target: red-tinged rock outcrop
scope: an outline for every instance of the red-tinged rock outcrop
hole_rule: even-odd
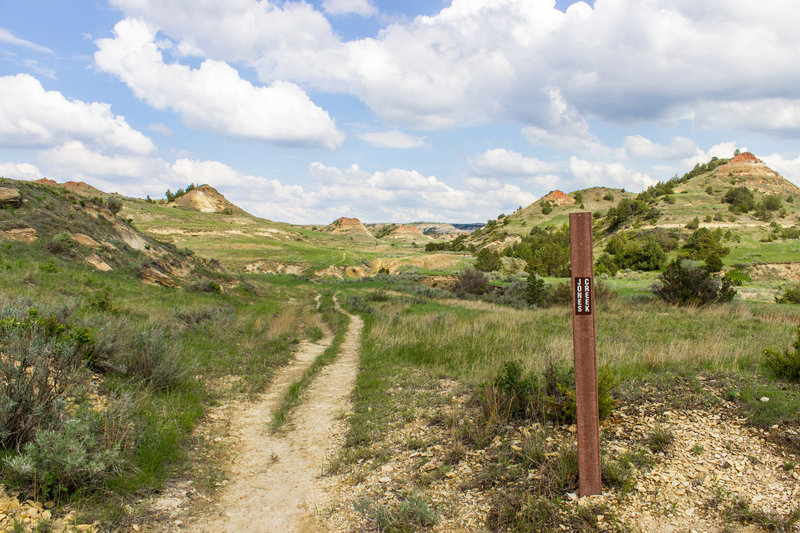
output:
[[[731,159],[728,164],[754,163],[759,163],[763,164],[764,163],[750,152],[743,152]]]
[[[542,202],[547,201],[560,207],[569,206],[573,205],[576,203],[575,199],[570,196],[559,190],[555,190],[545,195],[541,200]]]
[[[375,237],[371,234],[358,218],[341,217],[324,228],[322,231],[336,235],[345,235],[353,240],[362,241],[374,241]]]

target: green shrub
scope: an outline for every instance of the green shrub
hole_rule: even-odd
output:
[[[42,491],[43,495],[56,495],[61,492],[71,492],[81,489],[90,489],[102,487],[105,481],[122,470],[124,462],[117,446],[107,447],[103,441],[104,428],[101,416],[97,413],[85,408],[80,408],[75,417],[66,421],[58,430],[46,429],[37,432],[35,439],[24,446],[21,453],[4,460],[15,481],[29,490]]]
[[[770,347],[764,350],[764,364],[777,378],[793,382],[800,382],[800,327],[798,327],[797,336],[792,346],[793,350],[785,349],[782,351]]]
[[[479,295],[486,292],[488,285],[488,281],[485,275],[481,271],[473,269],[468,269],[461,272],[457,277],[456,281],[453,286],[453,291],[457,294],[462,296],[467,295]]]
[[[389,505],[374,505],[367,499],[363,499],[357,503],[356,509],[369,515],[376,524],[379,531],[386,533],[411,533],[428,529],[439,521],[439,513],[431,508],[426,498],[414,492]]]
[[[49,252],[55,254],[64,254],[70,251],[75,247],[76,243],[72,238],[70,234],[66,232],[61,232],[54,235],[52,239],[45,245],[45,249]]]
[[[112,196],[108,198],[106,204],[107,208],[111,211],[112,214],[116,215],[122,209],[123,205],[122,200],[116,196]]]
[[[700,222],[698,217],[695,217],[694,219],[687,223],[685,227],[688,229],[692,230],[696,230],[699,228]]]
[[[123,340],[121,348],[116,354],[114,360],[116,364],[123,368],[125,374],[148,385],[157,391],[164,390],[176,385],[183,380],[188,370],[181,360],[180,355],[181,347],[177,340],[172,337],[164,326],[151,323],[141,327],[129,329]]]
[[[782,205],[781,199],[776,195],[769,194],[765,196],[762,201],[762,204],[765,209],[771,211],[777,211],[781,209]]]
[[[800,304],[800,283],[794,285],[785,287],[781,290],[783,291],[774,298],[777,303],[788,304]]]
[[[502,266],[502,261],[497,251],[487,248],[483,248],[478,252],[475,266],[476,269],[484,272],[498,271]]]
[[[38,310],[30,308],[24,316],[21,310],[8,305],[0,313],[0,343],[3,355],[0,359],[0,445],[15,448],[31,440],[40,429],[47,429],[55,425],[69,395],[76,391],[87,378],[83,368],[92,344],[88,331],[63,322],[63,316],[39,314]]]
[[[711,254],[706,257],[705,262],[706,267],[709,272],[721,272],[723,265],[723,263],[719,256],[715,254]]]
[[[695,266],[685,262],[672,261],[659,277],[659,281],[651,289],[654,294],[666,302],[675,305],[707,305],[713,303],[721,303],[731,301],[736,293],[730,280],[725,278],[721,280],[711,275],[706,268]]]
[[[738,286],[742,286],[746,282],[752,281],[752,279],[748,273],[737,268],[733,268],[727,272],[723,278],[728,280],[731,285]]]
[[[735,213],[746,213],[755,208],[755,199],[751,190],[746,187],[735,187],[737,188],[732,188],[723,196],[723,202],[730,204],[729,210]]]
[[[542,203],[541,208],[542,214],[547,215],[553,212],[553,208],[552,204],[548,201],[546,201]]]
[[[483,391],[484,409],[491,411],[486,413],[496,418],[514,420],[531,419],[541,421],[553,421],[557,423],[570,423],[575,421],[576,414],[574,368],[549,361],[541,375],[525,373],[521,362],[517,360],[505,361],[492,385]],[[601,421],[613,412],[614,402],[611,393],[617,383],[608,371],[602,370],[598,376],[598,390],[599,414]]]
[[[658,425],[647,435],[647,445],[651,452],[656,453],[664,453],[671,446],[675,439],[674,433],[669,429]]]
[[[531,272],[528,277],[525,286],[525,299],[528,304],[538,307],[548,307],[551,302],[551,291],[546,287],[543,279],[537,276],[535,272]]]

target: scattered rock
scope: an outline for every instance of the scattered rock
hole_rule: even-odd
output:
[[[32,242],[36,240],[36,230],[33,228],[17,228],[19,229],[14,229],[2,231],[3,237],[9,240],[13,240],[27,242]]]
[[[152,267],[146,267],[139,276],[139,279],[144,283],[152,285],[168,287],[175,287],[179,286],[168,276],[162,272]]]
[[[82,245],[92,248],[98,249],[102,247],[101,244],[96,241],[89,236],[81,233],[70,233],[73,240]]]
[[[16,207],[20,207],[22,203],[21,199],[21,195],[17,189],[4,187],[0,187],[0,208]]]
[[[106,263],[103,259],[98,256],[93,254],[85,258],[86,263],[98,270],[104,272],[112,271],[112,267]]]

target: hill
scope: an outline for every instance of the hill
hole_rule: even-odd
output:
[[[102,272],[118,271],[135,277],[146,283],[174,287],[189,280],[199,263],[188,250],[181,250],[169,243],[164,243],[137,230],[125,219],[115,214],[121,209],[122,201],[119,197],[106,194],[90,186],[68,186],[49,181],[31,182],[1,179],[0,188],[17,192],[21,201],[18,205],[0,209],[0,233],[2,240],[9,241],[6,259],[20,257],[33,264],[39,263],[44,269],[57,269],[61,263],[83,264]],[[89,200],[84,195],[89,192],[93,195]]]
[[[190,189],[180,196],[176,196],[173,201],[167,204],[184,209],[193,210],[205,213],[221,213],[231,215],[246,215],[246,212],[229,201],[220,193],[215,189],[209,185],[204,184]]]
[[[571,192],[553,191],[530,205],[507,216],[501,215],[467,237],[426,247],[430,251],[479,251],[483,249],[502,255],[525,260],[528,266],[542,275],[563,276],[568,274],[568,235],[564,229],[571,211],[592,211],[594,221],[594,252],[599,271],[614,274],[621,270],[659,270],[670,258],[685,257],[711,261],[715,268],[730,268],[738,264],[760,279],[768,272],[797,272],[800,231],[800,189],[766,165],[753,154],[745,152],[728,159],[713,158],[683,175],[657,184],[638,194],[616,189],[598,187]],[[780,268],[763,268],[757,265],[780,263]]]
[[[362,224],[360,220],[356,218],[341,217],[321,230],[324,232],[336,235],[344,236],[353,241],[362,242],[375,242],[375,236]]]

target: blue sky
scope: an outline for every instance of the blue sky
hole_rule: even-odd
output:
[[[566,0],[316,0],[312,2],[160,0],[9,0],[0,3],[0,176],[28,179],[84,180],[110,192],[155,197],[192,183],[210,183],[238,205],[259,216],[294,223],[325,223],[344,215],[368,221],[482,221],[525,205],[553,189],[570,191],[598,184],[635,190],[682,173],[712,156],[729,157],[735,149],[750,150],[791,181],[800,184],[800,69],[797,64],[800,6],[789,0],[741,0],[598,0],[589,3]]]

